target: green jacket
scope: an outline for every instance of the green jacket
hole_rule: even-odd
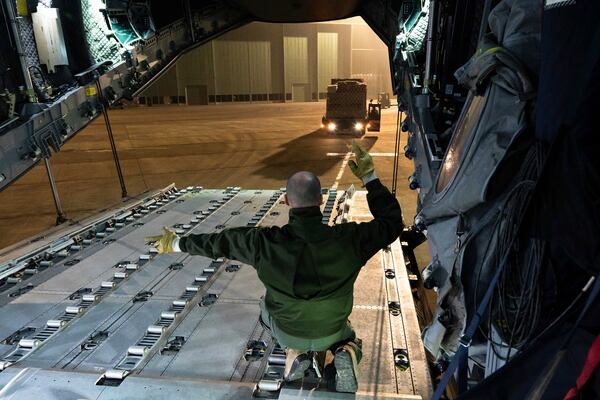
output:
[[[231,228],[218,233],[191,235],[181,238],[179,244],[181,251],[213,258],[225,257],[253,265],[266,288],[265,304],[269,313],[280,329],[288,334],[309,339],[314,339],[334,334],[342,328],[352,310],[353,300],[353,286],[361,268],[372,256],[395,240],[403,229],[401,211],[398,201],[378,179],[365,185],[368,191],[367,200],[374,219],[366,223],[346,223],[333,226],[321,224],[322,215],[318,207],[294,208],[290,210],[289,223],[283,227]]]

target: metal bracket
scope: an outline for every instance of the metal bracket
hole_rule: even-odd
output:
[[[35,327],[28,326],[18,330],[7,337],[1,342],[2,344],[11,345],[17,344],[20,340],[24,338],[28,338],[30,336],[36,331]]]
[[[133,303],[140,302],[144,302],[148,300],[149,298],[153,296],[153,292],[152,291],[148,291],[144,290],[146,291],[142,291],[136,294],[133,299]]]
[[[80,346],[82,351],[87,351],[95,349],[96,347],[108,337],[109,333],[107,330],[103,330],[94,333],[87,338]]]
[[[264,341],[256,340],[252,340],[248,342],[244,356],[244,358],[247,362],[251,362],[256,361],[264,357],[267,349],[267,343]]]
[[[471,337],[466,335],[462,335],[459,340],[459,345],[463,347],[468,348],[470,347],[472,342],[472,338]]]
[[[204,295],[199,303],[200,308],[201,307],[205,307],[209,306],[213,304],[217,301],[218,297],[218,295],[214,293],[208,293]]]
[[[184,336],[176,336],[176,337],[168,341],[167,343],[160,352],[161,355],[167,355],[179,352],[184,344],[185,344],[186,340]]]

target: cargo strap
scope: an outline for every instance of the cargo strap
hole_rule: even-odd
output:
[[[476,312],[464,333],[459,340],[459,347],[452,359],[433,395],[431,400],[439,400],[444,392],[451,378],[458,367],[459,363],[463,364],[468,355],[468,350],[471,344],[472,337],[475,332],[486,309],[493,295],[495,287],[511,253],[507,252],[504,256],[501,263],[497,269],[478,307]]]

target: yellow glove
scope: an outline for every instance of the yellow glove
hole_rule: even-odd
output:
[[[374,168],[373,160],[370,154],[354,140],[352,142],[352,149],[356,157],[356,163],[353,159],[348,162],[348,165],[354,175],[360,179],[373,172]]]
[[[145,244],[154,244],[157,249],[159,254],[166,253],[170,253],[174,252],[173,245],[174,240],[179,237],[174,231],[164,226],[162,235],[150,236],[145,238]]]

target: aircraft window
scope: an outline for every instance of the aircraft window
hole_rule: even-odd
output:
[[[454,134],[451,141],[439,174],[436,186],[436,192],[438,193],[445,189],[456,173],[460,164],[467,147],[467,140],[471,137],[471,133],[476,124],[479,119],[485,100],[483,96],[473,96],[463,117],[460,121]]]

